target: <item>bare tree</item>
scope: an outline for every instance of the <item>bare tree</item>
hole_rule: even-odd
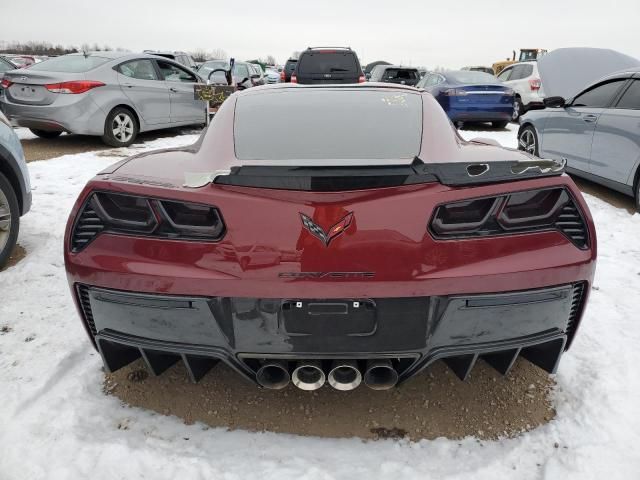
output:
[[[216,48],[211,51],[210,54],[211,59],[218,59],[227,60],[229,57],[225,50],[220,48]]]
[[[197,62],[203,62],[208,60],[212,58],[210,53],[205,50],[201,48],[191,51],[191,55],[193,59]]]
[[[271,65],[276,65],[277,62],[276,61],[275,57],[272,55],[267,55],[266,60],[266,64]]]

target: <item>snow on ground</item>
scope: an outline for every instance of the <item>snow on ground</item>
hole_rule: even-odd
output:
[[[208,429],[198,424],[187,426],[178,419],[122,406],[116,398],[102,394],[101,359],[91,348],[75,312],[65,278],[62,253],[63,233],[68,213],[86,180],[117,159],[85,153],[29,164],[35,196],[32,210],[23,220],[19,241],[28,251],[27,258],[0,275],[0,325],[12,329],[0,335],[0,479],[152,478],[299,479],[413,478],[464,479],[532,478],[567,479],[628,479],[640,477],[640,375],[640,322],[636,321],[640,283],[640,214],[631,215],[592,196],[587,197],[599,233],[599,259],[594,291],[575,344],[560,364],[555,397],[557,417],[547,425],[513,439],[483,442],[470,437],[461,441],[442,439],[412,443],[404,441],[306,438],[280,434]],[[509,131],[462,131],[465,137],[491,137],[509,146],[516,146],[513,126]],[[193,143],[195,134],[148,142],[144,149]]]

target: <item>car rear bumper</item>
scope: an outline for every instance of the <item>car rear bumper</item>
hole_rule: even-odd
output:
[[[458,121],[506,121],[511,120],[513,112],[513,106],[501,106],[496,108],[486,109],[451,109],[447,112],[450,119],[455,122]]]
[[[106,115],[89,95],[78,95],[77,98],[64,98],[62,102],[57,100],[51,105],[27,105],[10,102],[5,98],[0,101],[4,112],[14,125],[28,128],[55,131],[65,131],[71,133],[89,135],[103,135]],[[74,95],[68,95],[65,97],[77,97]]]
[[[555,372],[561,355],[576,330],[588,290],[586,281],[546,288],[504,293],[393,298],[364,298],[301,300],[294,298],[269,299],[233,297],[208,297],[148,294],[74,285],[76,300],[88,331],[95,342],[107,369],[115,371],[139,358],[143,358],[152,373],[160,374],[178,361],[183,361],[193,381],[197,381],[220,359],[252,382],[256,379],[256,368],[266,360],[275,358],[286,361],[318,359],[328,362],[335,359],[352,359],[362,363],[368,359],[392,359],[402,382],[438,359],[444,359],[461,379],[465,379],[478,359],[482,358],[505,375],[508,371],[520,354],[547,371]]]

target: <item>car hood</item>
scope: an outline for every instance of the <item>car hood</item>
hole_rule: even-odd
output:
[[[553,51],[541,57],[538,61],[538,69],[546,97],[560,96],[566,99],[572,98],[593,82],[609,74],[619,71],[640,66],[640,60],[610,49],[588,48],[562,48]]]

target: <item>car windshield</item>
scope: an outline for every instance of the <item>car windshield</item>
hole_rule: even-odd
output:
[[[253,160],[370,159],[412,159],[420,152],[422,128],[422,101],[419,94],[399,91],[355,91],[351,89],[329,90],[292,90],[239,97],[236,103],[234,133],[236,155],[238,159]]]
[[[227,70],[229,67],[229,62],[224,60],[219,60],[217,61],[208,61],[202,64],[198,70],[199,73],[206,75],[210,72],[216,69],[222,69]]]
[[[447,78],[461,84],[472,84],[495,83],[500,83],[500,81],[493,75],[484,72],[472,71],[458,71],[454,72],[448,72],[446,75]]]
[[[357,66],[355,56],[352,52],[313,52],[302,55],[297,68],[299,72],[313,73],[318,74],[344,72],[353,72],[357,70]]]
[[[86,55],[66,55],[48,59],[42,62],[33,65],[28,69],[31,71],[44,71],[57,72],[80,73],[89,71],[107,62],[111,59],[94,55],[84,56]]]

